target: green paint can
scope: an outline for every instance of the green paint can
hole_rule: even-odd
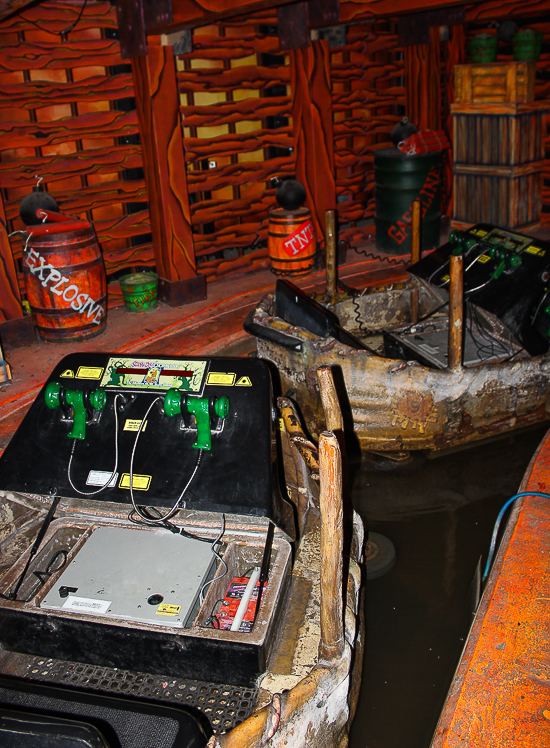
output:
[[[488,63],[495,62],[497,58],[498,39],[496,35],[485,33],[481,33],[472,37],[468,43],[468,47],[471,63]]]
[[[542,33],[531,28],[524,28],[517,32],[513,38],[513,56],[515,61],[534,62],[538,61],[541,52],[543,37]]]
[[[138,313],[151,311],[156,308],[158,299],[157,293],[158,285],[158,274],[151,271],[132,273],[121,277],[119,281],[123,296],[126,308],[131,312]]]

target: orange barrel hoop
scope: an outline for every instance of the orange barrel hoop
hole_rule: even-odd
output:
[[[43,339],[54,342],[78,340],[95,336],[105,330],[107,303],[107,282],[103,260],[93,227],[64,231],[60,222],[52,233],[34,237],[32,225],[27,228],[28,240],[22,263],[27,297],[36,329]]]
[[[273,208],[269,210],[268,232],[268,250],[272,265],[273,272],[279,275],[292,275],[296,276],[307,274],[314,266],[316,250],[316,240],[315,231],[311,219],[311,213],[309,209],[304,207],[291,211],[280,208]]]

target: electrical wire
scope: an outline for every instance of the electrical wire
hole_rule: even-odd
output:
[[[159,514],[159,518],[152,518],[146,515],[136,503],[133,490],[133,467],[135,454],[139,440],[148,416],[154,405],[163,398],[157,397],[150,404],[140,424],[134,443],[131,455],[130,466],[130,495],[133,508],[128,516],[129,520],[137,524],[144,524],[150,526],[161,526],[175,514],[181,507],[182,501],[189,487],[194,479],[202,460],[203,449],[198,450],[197,457],[194,468],[190,477],[173,506],[163,515]],[[135,519],[135,514],[139,516],[142,521]],[[185,501],[182,506],[185,508]]]
[[[203,602],[204,598],[204,590],[216,581],[224,577],[228,572],[228,568],[226,562],[219,554],[215,547],[218,542],[220,541],[225,531],[225,514],[220,513],[222,524],[220,532],[217,537],[213,542],[211,546],[211,550],[214,555],[223,566],[225,570],[222,573],[203,584],[200,591],[200,601]]]
[[[44,28],[33,20],[25,17],[21,12],[20,15],[25,22],[30,23],[45,33],[52,34],[60,36],[64,36],[74,29],[79,22],[87,5],[88,0],[83,0],[80,11],[75,21],[67,27],[61,31],[55,31]]]
[[[495,522],[487,561],[482,578],[482,583],[484,583],[488,576],[495,550],[496,542],[501,521],[504,514],[510,505],[518,499],[528,496],[540,497],[550,499],[550,494],[539,492],[525,491],[527,492],[521,492],[511,497],[504,505],[500,511]]]
[[[67,471],[68,480],[74,491],[83,496],[93,496],[98,494],[105,490],[114,478],[116,482],[119,454],[118,440],[119,436],[118,429],[118,422],[117,401],[120,396],[118,393],[114,399],[115,429],[115,464],[114,468],[106,482],[99,489],[89,492],[79,490],[74,484],[71,477],[71,467],[76,445],[78,440],[75,438],[72,446]]]

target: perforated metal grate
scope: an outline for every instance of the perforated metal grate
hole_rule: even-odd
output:
[[[209,720],[214,731],[218,734],[226,732],[243,721],[252,714],[257,697],[257,689],[243,688],[231,685],[214,684],[205,682],[144,674],[136,672],[22,655],[16,655],[21,667],[20,672],[14,673],[34,680],[59,683],[108,692],[143,697],[155,700],[184,704],[199,709]]]

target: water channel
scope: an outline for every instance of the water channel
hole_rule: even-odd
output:
[[[400,475],[369,470],[355,474],[352,492],[354,506],[371,530],[383,534],[392,540],[396,549],[396,565],[384,576],[368,581],[366,587],[366,643],[361,690],[357,711],[351,732],[350,748],[428,748],[467,635],[471,620],[471,582],[480,556],[486,561],[494,521],[504,502],[517,491],[525,471],[546,430],[546,425],[431,459],[414,474]]]

